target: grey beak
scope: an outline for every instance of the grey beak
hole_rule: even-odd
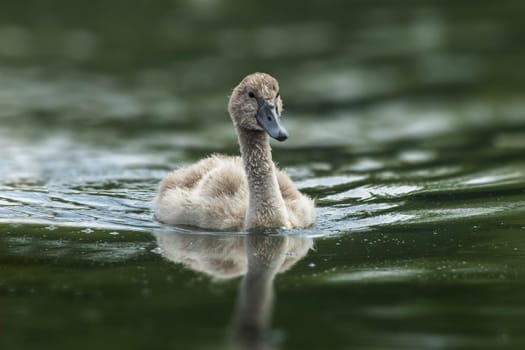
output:
[[[288,137],[288,133],[284,127],[279,123],[279,118],[276,107],[263,100],[259,102],[259,108],[257,113],[256,118],[260,126],[265,129],[268,134],[273,138],[279,141],[285,141]]]

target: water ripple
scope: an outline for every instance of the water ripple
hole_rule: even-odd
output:
[[[301,234],[317,236],[376,229],[382,227],[465,220],[502,215],[518,215],[523,212],[523,203],[520,197],[525,181],[525,166],[518,152],[509,155],[506,147],[500,153],[470,151],[472,166],[453,156],[456,146],[438,143],[435,149],[417,148],[411,144],[403,145],[394,151],[378,146],[372,150],[358,149],[354,155],[344,147],[326,147],[315,151],[316,156],[307,162],[292,166],[290,173],[300,188],[316,199],[319,210],[317,224]],[[160,180],[170,168],[196,161],[183,153],[145,148],[139,152],[117,147],[110,152],[91,144],[83,144],[65,136],[31,141],[5,138],[0,141],[0,153],[7,170],[0,178],[0,222],[12,224],[33,224],[96,228],[109,230],[160,231],[168,229],[153,219],[151,204]],[[342,156],[330,157],[334,153]]]
[[[423,189],[421,186],[411,185],[374,186],[366,185],[355,188],[343,192],[328,196],[323,198],[322,201],[337,202],[346,201],[350,199],[365,200],[376,198],[394,198]]]

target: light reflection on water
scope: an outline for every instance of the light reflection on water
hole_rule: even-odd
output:
[[[4,204],[1,209],[3,222],[57,223],[63,225],[90,225],[102,228],[123,228],[139,230],[163,229],[151,216],[151,203],[159,181],[169,169],[190,162],[183,148],[173,152],[168,148],[161,151],[153,150],[146,141],[143,148],[138,147],[137,140],[130,140],[131,148],[123,141],[123,148],[107,152],[104,147],[75,142],[70,136],[30,140],[4,139],[1,153],[7,171],[3,173],[0,198]],[[320,211],[319,223],[314,231],[315,236],[358,228],[364,229],[409,220],[431,221],[501,212],[505,208],[519,208],[515,201],[501,206],[487,198],[481,208],[476,202],[468,209],[468,202],[455,204],[462,208],[445,207],[438,209],[430,202],[422,209],[403,209],[411,199],[427,195],[433,196],[468,193],[477,190],[494,190],[508,186],[518,186],[523,183],[523,164],[516,162],[495,168],[491,165],[470,170],[452,161],[450,165],[442,165],[449,155],[447,149],[416,150],[412,147],[397,149],[393,156],[385,143],[384,150],[365,157],[354,156],[348,151],[349,162],[343,160],[343,166],[321,166],[315,162],[301,164],[302,170],[292,168],[291,175],[296,177],[299,188],[316,197],[319,205],[327,209]],[[276,147],[274,151],[276,159],[289,153],[286,148]],[[368,208],[356,211],[361,201],[367,202]],[[366,213],[367,218],[357,217],[352,213]],[[339,169],[332,176],[330,169]],[[317,152],[331,152],[329,148]],[[332,221],[331,216],[340,218]],[[293,149],[296,154],[301,149]],[[442,164],[437,169],[434,164]]]

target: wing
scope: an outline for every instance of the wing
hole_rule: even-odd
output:
[[[281,193],[283,197],[288,213],[290,223],[293,228],[303,228],[312,225],[316,219],[316,213],[314,201],[309,197],[301,193],[297,188],[293,182],[285,172],[278,170],[277,173],[277,177]]]
[[[173,225],[190,225],[205,228],[212,228],[221,230],[242,228],[248,202],[248,194],[246,177],[239,157],[212,156],[186,168],[179,169],[171,173],[162,181],[159,195],[156,200],[155,211],[155,216],[162,222]]]

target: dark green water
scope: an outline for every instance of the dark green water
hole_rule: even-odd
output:
[[[525,86],[524,5],[518,1],[401,1],[267,2],[256,4],[238,1],[94,1],[82,3],[65,1],[5,1],[0,7],[0,349],[264,349],[525,349]],[[228,93],[243,76],[254,71],[267,71],[279,79],[286,110],[283,122],[291,134],[288,142],[274,144],[274,158],[303,191],[316,198],[319,213],[316,226],[306,230],[283,231],[260,237],[164,227],[152,218],[151,203],[159,181],[168,171],[214,153],[236,154],[238,150],[226,107]]]

